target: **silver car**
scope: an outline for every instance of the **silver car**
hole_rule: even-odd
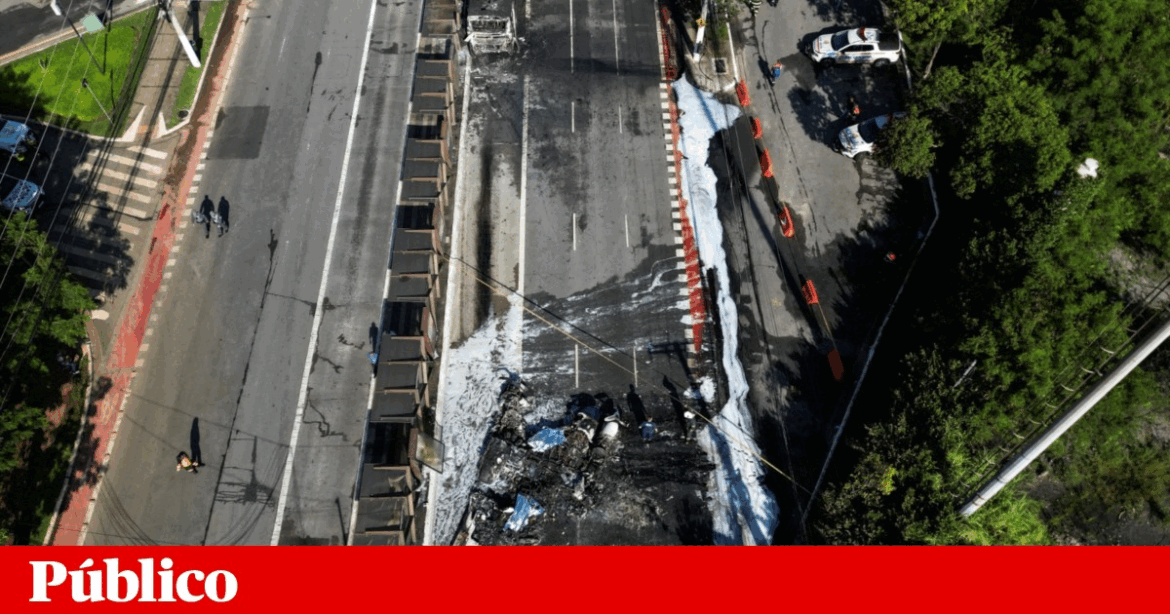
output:
[[[31,213],[41,195],[41,188],[34,183],[5,174],[0,174],[0,206],[13,211],[23,211]]]
[[[871,63],[877,66],[883,66],[898,61],[901,55],[902,43],[900,33],[888,34],[877,28],[863,27],[823,35],[812,41],[807,51],[812,60],[823,65],[830,65],[838,62],[845,63]]]

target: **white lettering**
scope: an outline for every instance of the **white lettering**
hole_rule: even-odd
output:
[[[213,602],[222,603],[229,601],[235,597],[238,587],[237,581],[233,574],[229,572],[221,570],[216,570],[207,575],[204,585],[204,592]],[[217,577],[223,577],[223,592],[217,591]]]
[[[52,586],[60,586],[65,580],[67,576],[65,566],[59,562],[51,561],[30,561],[30,564],[33,568],[33,597],[28,601],[33,602],[48,602],[52,601],[47,597],[47,587]],[[53,571],[51,579],[46,579],[46,571],[51,568]]]
[[[96,570],[87,572],[82,571],[93,565],[93,559],[86,559],[76,571],[69,571],[72,600],[79,603],[91,601],[100,602],[105,600],[102,591],[102,571]],[[87,594],[85,578],[87,574],[89,581]]]
[[[105,576],[106,584],[106,595],[109,600],[118,603],[124,603],[133,600],[138,596],[139,586],[139,577],[130,569],[119,571],[118,558],[102,559],[106,566]],[[124,597],[119,589],[124,578],[126,582],[126,592]],[[150,577],[146,576],[149,583]]]
[[[150,558],[138,559],[141,571],[140,575],[141,579],[141,594],[137,601],[142,602],[155,602],[154,593],[154,560]]]
[[[217,603],[229,602],[237,596],[239,586],[236,577],[230,571],[214,570],[209,573],[199,570],[184,570],[176,576],[172,559],[164,557],[158,563],[157,578],[155,558],[138,558],[139,569],[122,569],[118,558],[101,559],[105,568],[94,568],[94,559],[87,559],[71,571],[62,563],[54,561],[31,561],[33,586],[30,602],[44,603],[52,601],[48,593],[49,587],[63,587],[67,579],[72,600],[76,603],[111,601],[119,604],[137,601],[150,603],[161,602],[174,603],[176,593],[182,602],[195,603],[207,598]]]
[[[196,595],[190,592],[189,582],[192,577],[200,581],[204,580],[205,575],[202,571],[196,570],[190,570],[181,573],[176,584],[176,590],[180,598],[186,602],[197,602],[203,599],[203,594]]]
[[[164,557],[160,562],[161,569],[159,572],[159,576],[162,581],[161,588],[162,595],[159,600],[161,602],[175,602],[174,591],[174,580],[173,576],[174,572],[170,570],[173,564],[172,559]]]

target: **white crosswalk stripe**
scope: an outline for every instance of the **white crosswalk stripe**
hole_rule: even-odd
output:
[[[124,181],[131,180],[136,184],[140,185],[147,188],[155,188],[157,185],[157,181],[149,178],[140,173],[132,175],[130,173],[110,168],[102,169],[99,174],[95,169],[93,163],[87,162],[76,167],[76,171],[95,173],[102,179],[111,178]]]
[[[99,191],[107,193],[113,199],[125,198],[147,204],[152,203],[154,199],[152,196],[140,194],[135,192],[126,192],[119,188],[103,183],[99,183],[95,186]]]
[[[106,154],[103,158],[107,163],[112,162],[143,170],[156,175],[161,174],[163,170],[160,166],[139,161],[133,158],[128,157],[116,154]],[[96,158],[103,157],[99,152],[90,159],[87,159],[81,166],[89,165],[92,166],[96,162]]]
[[[77,276],[101,282],[106,281],[107,277],[103,274],[80,267],[76,266],[68,266],[67,268]]]
[[[77,246],[63,244],[57,247],[62,252],[68,253],[88,259],[113,265],[120,265],[124,263],[124,259],[97,252]]]
[[[169,155],[165,152],[156,150],[141,146],[132,146],[128,148],[131,152],[137,153],[161,160],[165,160]]]

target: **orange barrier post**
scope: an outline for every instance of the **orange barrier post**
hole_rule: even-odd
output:
[[[802,286],[802,292],[808,305],[815,305],[819,303],[819,298],[812,280],[806,280]]]
[[[760,154],[759,158],[763,176],[767,178],[773,177],[772,164],[768,150],[764,149]]]
[[[745,81],[741,79],[736,85],[736,91],[741,107],[746,107],[750,105],[750,99]]]
[[[757,118],[753,117],[751,120],[751,131],[753,138],[758,139],[762,136],[762,125],[761,121]]]
[[[779,215],[779,220],[783,236],[787,238],[792,238],[794,235],[794,226],[790,212],[787,206],[781,203],[781,209]]]
[[[839,382],[843,380],[844,372],[844,367],[838,350],[835,348],[829,352],[827,357],[832,374],[835,380]]]

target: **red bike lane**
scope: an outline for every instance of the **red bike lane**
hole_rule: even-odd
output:
[[[100,484],[115,444],[125,404],[129,398],[139,354],[149,321],[177,235],[180,219],[187,214],[187,196],[191,190],[214,118],[213,109],[217,109],[224,90],[226,59],[235,57],[227,53],[238,45],[240,26],[246,11],[238,5],[232,5],[224,17],[221,33],[225,42],[213,51],[206,67],[206,93],[197,104],[190,124],[180,132],[180,140],[163,183],[164,189],[143,272],[119,322],[103,366],[97,371],[110,379],[110,387],[103,397],[93,403],[92,413],[83,429],[84,434],[75,463],[68,476],[69,483],[50,543],[54,545],[83,545],[90,517],[100,492]]]

